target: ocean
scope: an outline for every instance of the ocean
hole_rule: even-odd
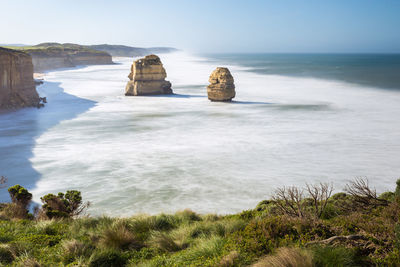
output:
[[[93,203],[88,212],[92,215],[126,216],[141,213],[173,212],[188,208],[200,213],[230,213],[252,208],[260,201],[271,196],[277,187],[323,182],[332,183],[337,191],[341,191],[348,181],[356,177],[367,177],[378,192],[393,190],[400,173],[400,55],[320,54],[247,54],[193,55],[183,52],[160,55],[175,94],[166,96],[124,97],[124,91],[133,58],[115,58],[116,65],[85,66],[45,73],[45,83],[38,87],[39,95],[47,97],[48,103],[43,109],[24,109],[16,112],[0,114],[0,174],[8,177],[8,185],[21,184],[32,192],[37,203],[44,194],[75,189],[82,191],[84,199]],[[218,66],[228,66],[235,80],[236,97],[232,103],[209,102],[206,90],[210,73]],[[10,199],[4,187],[0,192],[0,202]]]

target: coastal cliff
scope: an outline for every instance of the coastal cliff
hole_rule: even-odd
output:
[[[132,64],[130,73],[128,76],[130,80],[127,84],[126,89],[125,95],[128,96],[149,95],[168,94],[172,94],[171,83],[165,80],[166,76],[166,72],[163,66],[159,57],[155,55],[149,55],[145,57],[137,60]]]
[[[21,50],[31,55],[34,69],[34,72],[38,72],[60,68],[74,67],[78,65],[92,65],[113,64],[111,55],[106,52],[94,50],[85,46],[74,44],[45,43],[44,43],[33,46],[23,47],[18,47],[17,49]]]
[[[35,87],[35,83],[33,77],[33,65],[31,56],[23,52],[0,47],[0,109],[10,109],[24,107],[36,107],[39,105],[40,99]]]

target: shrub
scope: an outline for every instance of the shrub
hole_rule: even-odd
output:
[[[82,200],[81,193],[82,192],[74,190],[69,190],[64,194],[60,192],[57,196],[53,194],[48,194],[40,198],[43,203],[42,208],[45,214],[49,218],[64,218],[73,217],[78,215],[82,213],[89,205],[89,203],[82,204]]]
[[[235,250],[239,252],[241,256],[246,257],[245,262],[250,264],[249,260],[255,257],[258,257],[270,253],[274,248],[285,245],[299,238],[299,235],[295,227],[293,222],[284,217],[278,216],[276,217],[269,217],[261,219],[255,219],[248,223],[244,229],[236,232],[231,235],[225,249],[230,251]]]
[[[8,189],[12,203],[5,205],[3,212],[4,215],[9,218],[15,218],[24,219],[29,218],[29,211],[28,209],[32,199],[32,195],[28,190],[21,186],[17,184],[17,185],[13,186]]]
[[[390,202],[394,200],[395,198],[395,193],[391,192],[387,191],[389,192],[385,192],[379,195],[379,196],[380,199],[384,199]]]
[[[293,248],[283,247],[278,249],[274,255],[269,255],[261,259],[254,264],[253,267],[309,267],[313,267],[313,262],[312,253],[308,251],[299,249],[300,248]]]
[[[18,184],[14,186],[13,186],[8,189],[12,202],[20,205],[26,208],[27,208],[30,203],[32,199],[32,194],[28,192],[28,190]]]
[[[10,264],[14,260],[14,256],[11,251],[7,245],[1,245],[0,248],[0,263],[6,264]]]
[[[122,252],[114,250],[96,250],[92,255],[89,260],[89,267],[118,267],[125,266],[127,262],[127,258]]]

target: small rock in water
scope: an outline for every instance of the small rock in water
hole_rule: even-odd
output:
[[[235,89],[234,80],[228,68],[220,67],[213,71],[209,78],[210,85],[208,85],[207,90],[208,98],[212,101],[231,101],[235,96]]]

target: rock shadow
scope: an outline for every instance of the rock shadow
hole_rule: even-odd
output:
[[[253,101],[239,101],[233,100],[229,103],[235,104],[239,104],[254,105],[258,105],[275,104],[271,102],[267,102]]]
[[[164,97],[171,98],[204,98],[208,96],[200,95],[183,94],[172,93],[174,94],[157,95],[147,95],[150,97],[161,97],[166,98]]]
[[[41,173],[34,169],[30,160],[33,156],[33,149],[35,145],[35,140],[48,130],[63,121],[72,119],[85,112],[94,106],[96,102],[65,93],[59,82],[46,82],[37,87],[40,97],[46,97],[48,102],[45,107],[40,109],[32,108],[25,108],[14,112],[0,113],[0,176],[5,176],[8,180],[5,188],[0,189],[0,202],[9,201],[9,196],[7,191],[7,187],[17,184],[19,184],[31,190],[41,177]]]

